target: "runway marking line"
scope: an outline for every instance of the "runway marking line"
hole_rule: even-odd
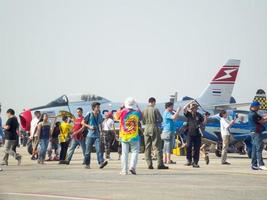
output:
[[[29,193],[0,193],[0,195],[6,195],[23,196],[39,197],[52,198],[62,199],[79,200],[103,200],[105,199],[93,198],[81,197],[69,196],[59,195],[49,194],[45,194]]]

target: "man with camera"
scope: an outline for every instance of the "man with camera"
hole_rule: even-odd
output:
[[[199,163],[200,151],[202,134],[202,130],[203,130],[207,121],[208,115],[208,113],[206,113],[204,118],[198,111],[198,104],[194,101],[189,104],[187,104],[184,108],[184,114],[187,119],[188,130],[187,139],[187,161],[186,166],[191,166],[191,165],[195,168],[199,168],[198,161]],[[192,149],[194,149],[193,158],[193,163],[192,160]]]

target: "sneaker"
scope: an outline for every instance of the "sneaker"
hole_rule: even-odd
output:
[[[147,167],[149,168],[148,169],[154,170],[153,169],[155,168],[151,165]]]
[[[70,164],[70,161],[65,160],[63,163],[63,164],[68,165]]]
[[[60,160],[59,163],[60,164],[65,164],[65,161],[64,160]]]
[[[160,167],[159,165],[157,169],[161,170],[162,168],[162,170],[169,169],[169,167],[164,165],[160,165]]]
[[[262,170],[267,170],[267,168],[264,166],[259,166],[259,169]]]
[[[32,155],[31,160],[37,160],[37,159],[34,155],[33,157]]]
[[[198,164],[194,163],[193,166],[193,168],[200,168],[200,166]]]
[[[259,170],[259,167],[255,166],[251,166],[251,169],[254,170]]]
[[[187,166],[191,166],[193,164],[190,162],[188,162],[183,165]]]
[[[106,156],[106,160],[111,160],[111,157],[110,156]]]
[[[5,166],[3,165],[8,166],[8,161],[4,161],[0,164],[2,165]]]
[[[166,163],[169,164],[175,164],[177,163],[171,160],[168,162]]]
[[[20,157],[22,156],[18,157],[17,164],[19,167],[21,164],[22,157]]]
[[[130,171],[132,175],[136,175],[136,170],[133,168],[132,168],[128,171]]]
[[[231,165],[231,163],[227,162],[223,162],[222,165]]]
[[[85,165],[85,169],[90,169],[90,165]]]
[[[53,159],[53,161],[59,161],[59,157],[55,156]]]
[[[53,159],[51,157],[45,160],[46,161],[53,161]]]
[[[102,163],[101,163],[99,168],[102,169],[108,164],[108,161],[106,160]]]
[[[125,176],[123,175],[128,175],[128,173],[126,172],[120,172],[120,175]]]

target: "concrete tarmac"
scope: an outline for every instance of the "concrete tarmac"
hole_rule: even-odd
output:
[[[16,162],[13,158],[9,158],[9,166],[2,166],[4,171],[0,172],[0,200],[39,200],[43,199],[50,200],[66,199],[77,200],[103,199],[112,200],[161,200],[186,199],[205,200],[209,199],[220,200],[230,199],[237,200],[252,199],[254,200],[267,199],[267,171],[254,171],[250,169],[250,161],[246,156],[242,156],[235,154],[229,154],[228,161],[233,164],[229,166],[224,166],[220,164],[220,160],[213,154],[211,154],[210,164],[206,165],[203,159],[200,162],[201,168],[197,169],[184,166],[185,161],[185,157],[171,157],[178,163],[174,165],[169,165],[170,170],[148,170],[144,158],[144,154],[140,154],[136,177],[133,175],[120,176],[120,162],[116,153],[112,153],[112,159],[104,169],[99,169],[96,160],[95,152],[92,159],[91,169],[85,169],[82,165],[82,155],[80,149],[77,150],[70,165],[60,165],[56,162],[48,162],[44,165],[38,165],[36,161],[30,160],[30,155],[26,152],[26,148],[19,148],[18,152],[22,154],[23,158],[21,166],[17,166]],[[267,157],[266,151],[263,156]],[[156,161],[153,166],[156,167]],[[1,147],[0,151],[4,150]]]

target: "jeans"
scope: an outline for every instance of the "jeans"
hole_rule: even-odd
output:
[[[201,139],[201,135],[188,135],[187,138],[187,156],[186,156],[189,163],[193,162],[192,161],[192,148],[194,148],[193,159],[194,163],[197,164],[198,164],[200,155]]]
[[[85,153],[86,149],[85,140],[78,140],[72,139],[70,147],[67,153],[67,161],[69,161],[70,162],[73,156],[75,150],[78,145],[80,145],[81,149],[82,148],[83,155],[85,158]]]
[[[49,140],[50,139],[40,139],[39,144],[39,153],[38,158],[40,161],[44,161],[45,159],[46,154],[48,146]]]
[[[48,156],[51,160],[53,151],[54,149],[55,156],[58,157],[60,152],[60,146],[58,140],[55,140],[53,139],[49,142],[47,152],[48,150]]]
[[[251,134],[252,140],[252,157],[251,155],[252,160],[251,162],[252,166],[264,166],[263,158],[262,157],[262,153],[264,145],[263,142],[262,135],[258,133],[253,133]]]
[[[136,142],[121,142],[122,146],[122,154],[121,161],[122,173],[127,173],[128,171],[128,160],[129,148],[131,148],[131,152],[132,152],[130,164],[130,169],[136,169],[138,159],[139,149],[139,141],[134,141]]]
[[[2,126],[0,126],[0,140],[1,142],[4,138],[4,135],[2,130]]]
[[[95,147],[97,156],[98,164],[100,164],[104,162],[103,153],[101,150],[100,145],[100,138],[92,137],[87,136],[86,139],[85,146],[86,144],[85,156],[84,160],[86,165],[90,165],[91,157],[91,153],[93,145],[95,144]]]

